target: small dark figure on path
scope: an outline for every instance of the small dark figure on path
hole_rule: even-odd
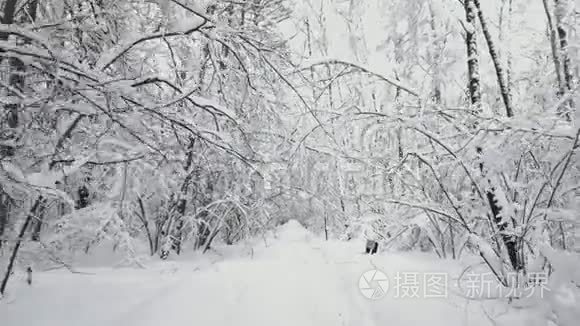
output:
[[[366,254],[376,254],[378,250],[378,242],[371,240],[367,240],[365,250]]]
[[[28,266],[26,270],[27,274],[27,277],[26,281],[28,285],[31,285],[32,283],[32,269],[29,265],[29,268]]]

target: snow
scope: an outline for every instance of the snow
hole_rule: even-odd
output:
[[[497,273],[501,273],[502,269],[502,264],[489,243],[484,240],[479,236],[475,234],[471,233],[468,237],[470,243],[474,244],[479,251],[482,256],[493,269]]]
[[[450,273],[450,282],[464,268],[456,262],[437,260],[429,255],[385,253],[381,255],[368,256],[362,253],[363,240],[347,242],[326,241],[304,229],[297,221],[291,221],[264,237],[241,245],[218,248],[208,255],[196,255],[166,262],[150,263],[146,269],[81,267],[75,275],[63,270],[35,273],[32,287],[26,286],[22,278],[15,277],[9,293],[0,304],[0,314],[3,326],[80,325],[142,326],[155,325],[187,326],[195,324],[212,326],[229,325],[251,326],[270,325],[330,326],[347,325],[365,326],[382,325],[491,325],[479,302],[470,302],[450,290],[449,298],[399,298],[391,289],[384,298],[374,301],[364,298],[358,287],[360,275],[374,268],[383,271],[392,283],[397,272],[425,273],[430,272]],[[511,325],[519,325],[517,315],[509,314]]]

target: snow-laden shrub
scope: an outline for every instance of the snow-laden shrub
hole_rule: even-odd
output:
[[[93,254],[93,250],[100,251],[103,244],[112,257],[115,251],[115,256],[122,259],[127,258],[131,259],[137,257],[140,250],[136,248],[137,240],[131,237],[125,222],[119,215],[118,207],[110,203],[98,203],[88,207],[74,211],[51,222],[48,228],[50,232],[46,232],[48,236],[41,242],[45,252],[55,262],[61,262],[74,263],[75,257]]]

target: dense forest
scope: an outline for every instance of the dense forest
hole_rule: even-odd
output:
[[[142,267],[151,259],[162,260],[193,252],[207,253],[216,244],[234,245],[260,235],[293,218],[324,238],[345,241],[364,235],[393,250],[430,252],[442,259],[460,260],[474,255],[504,287],[525,287],[527,274],[545,270],[559,287],[578,292],[580,277],[580,129],[578,125],[580,98],[580,9],[574,0],[0,0],[0,294],[10,290],[11,276],[30,267],[74,269],[76,259],[106,244],[122,255],[124,265]],[[558,325],[575,325],[574,312],[548,300]]]

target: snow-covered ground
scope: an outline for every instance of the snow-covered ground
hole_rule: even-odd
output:
[[[294,221],[290,221],[273,235],[243,245],[220,248],[212,254],[173,261],[151,264],[144,269],[132,268],[79,268],[83,273],[72,273],[63,270],[37,273],[33,286],[27,287],[22,280],[14,279],[9,296],[0,303],[0,325],[5,326],[86,326],[93,325],[124,326],[135,325],[208,326],[237,325],[241,326],[282,325],[308,326],[441,325],[494,325],[489,319],[514,318],[512,314],[500,316],[497,303],[491,308],[482,301],[468,301],[456,293],[454,280],[463,268],[457,263],[419,254],[401,253],[384,253],[370,257],[362,253],[363,245],[361,241],[346,242],[324,241],[311,234]],[[397,272],[421,275],[438,272],[449,276],[447,297],[430,298],[424,297],[422,288],[417,298],[405,298],[396,291],[395,277]],[[382,271],[389,277],[390,285],[385,297],[375,300],[365,298],[358,287],[361,274],[374,269]]]

